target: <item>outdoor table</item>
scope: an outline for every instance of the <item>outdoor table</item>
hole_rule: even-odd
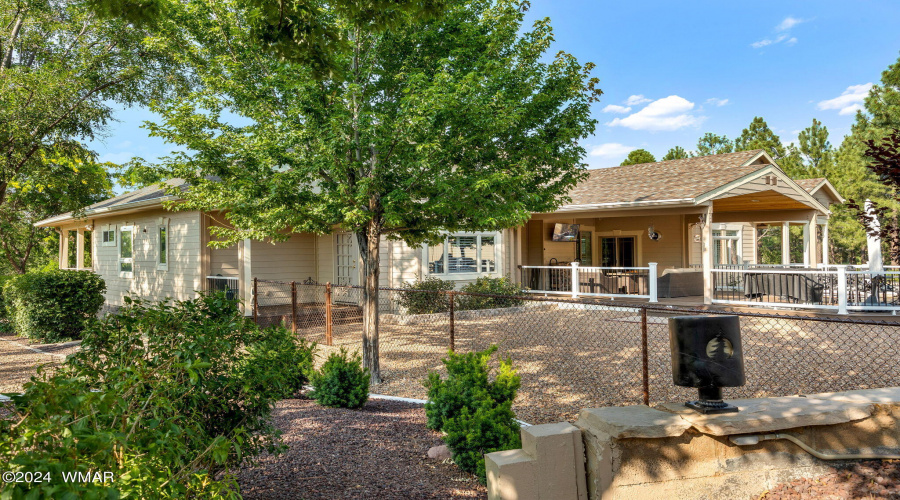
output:
[[[745,273],[744,278],[744,293],[747,298],[754,298],[766,296],[786,297],[794,302],[813,303],[822,303],[824,286],[805,274],[797,273]]]

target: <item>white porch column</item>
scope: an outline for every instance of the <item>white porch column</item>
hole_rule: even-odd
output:
[[[816,252],[817,234],[817,213],[812,211],[809,219],[804,226],[804,263],[806,267],[814,268],[818,265]]]
[[[83,269],[84,251],[84,229],[78,229],[76,235],[76,258],[75,269]]]
[[[830,259],[829,252],[830,247],[829,238],[829,231],[828,220],[822,227],[823,234],[822,243],[822,263],[827,267],[830,263]]]
[[[711,203],[707,208],[704,216],[705,220],[701,230],[701,264],[703,272],[704,290],[704,304],[711,304],[714,296],[714,285],[712,273],[713,261],[713,256],[712,219],[713,209]]]
[[[649,269],[648,275],[649,285],[649,303],[658,303],[658,263],[654,262],[650,262],[648,265]]]
[[[572,298],[577,298],[580,290],[579,269],[579,264],[576,260],[571,263],[571,294]]]
[[[245,239],[238,242],[239,266],[239,287],[241,291],[241,295],[244,305],[244,315],[248,316],[252,315],[252,308],[253,278],[251,266],[251,239]]]
[[[782,222],[782,246],[781,250],[782,256],[782,265],[791,265],[790,248],[790,222]]]

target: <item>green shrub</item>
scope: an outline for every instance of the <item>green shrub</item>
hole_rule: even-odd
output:
[[[486,482],[485,475],[484,454],[521,447],[519,425],[511,408],[521,381],[509,359],[499,361],[499,368],[495,374],[490,367],[491,358],[498,348],[494,345],[484,351],[461,354],[450,352],[443,361],[449,377],[442,379],[437,372],[430,372],[425,384],[428,391],[428,401],[425,406],[428,428],[445,432],[444,440],[450,449],[454,460],[462,469],[477,475],[482,483]]]
[[[16,415],[0,421],[0,470],[51,472],[51,483],[6,483],[3,498],[86,498],[240,498],[238,486],[227,470],[265,451],[276,453],[283,449],[269,420],[277,396],[265,388],[271,374],[245,370],[250,358],[273,338],[271,332],[260,330],[238,312],[222,293],[184,302],[151,304],[128,300],[118,313],[87,325],[81,349],[52,373],[42,372],[24,387],[24,394],[13,397]],[[114,481],[105,484],[61,481],[61,472],[105,471],[113,473]]]
[[[7,312],[5,307],[4,302],[3,288],[6,282],[14,276],[4,275],[0,275],[0,324],[7,318]],[[0,325],[0,329],[2,329],[4,325]]]
[[[339,353],[331,353],[320,370],[313,375],[312,380],[314,389],[310,395],[322,406],[360,409],[368,399],[370,376],[369,370],[362,367],[361,358],[357,351],[351,358],[345,348],[341,348]]]
[[[400,286],[405,290],[399,292],[399,303],[410,314],[435,314],[449,311],[449,301],[448,296],[445,292],[454,290],[454,282],[434,277],[429,277],[409,283],[404,283]]]
[[[104,302],[105,283],[99,275],[85,271],[62,270],[28,272],[27,274],[14,276],[5,283],[3,291],[5,305],[14,330],[19,335],[48,342],[55,342],[81,338],[82,332],[95,318]]]
[[[497,374],[491,373],[490,360],[499,347],[495,345],[484,351],[460,354],[449,352],[447,358],[442,360],[449,376],[443,380],[437,372],[430,372],[424,386],[428,389],[428,402],[425,406],[428,428],[435,430],[443,430],[445,421],[458,416],[464,407],[473,411],[481,405],[482,400],[486,398],[498,405],[511,401],[515,398],[521,381],[509,359],[500,360]]]
[[[291,331],[279,325],[267,328],[261,332],[262,339],[248,347],[248,356],[240,364],[238,368],[241,378],[254,381],[257,385],[252,389],[260,391],[267,391],[274,397],[281,399],[293,397],[307,384],[314,369],[314,361],[316,344],[295,337]]]
[[[512,400],[498,405],[493,404],[489,398],[483,398],[479,406],[472,411],[468,408],[463,408],[459,415],[446,421],[444,428],[445,433],[444,441],[451,450],[453,460],[460,468],[477,476],[482,484],[486,484],[485,464],[484,455],[493,452],[521,448],[520,427],[511,408]]]
[[[505,296],[501,298],[461,295],[457,296],[457,303],[460,310],[468,310],[500,308],[521,306],[525,302],[521,297],[527,294],[508,277],[480,277],[460,290],[463,292]]]

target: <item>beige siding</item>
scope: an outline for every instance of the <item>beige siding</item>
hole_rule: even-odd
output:
[[[765,180],[766,176],[762,176],[740,186],[731,189],[720,196],[716,197],[718,199],[725,198],[765,191],[774,191],[800,202],[805,203],[809,203],[802,193],[787,183],[779,179],[777,185],[766,184]]]
[[[747,223],[742,226],[742,261],[746,264],[756,264],[755,251],[755,228],[753,224]]]
[[[317,264],[317,276],[316,280],[320,283],[325,283],[334,282],[334,240],[332,234],[317,236],[316,246]]]
[[[316,280],[317,267],[316,262],[316,236],[311,234],[293,234],[287,241],[274,243],[251,241],[251,267],[252,275],[259,279],[282,281],[286,282],[293,281],[302,282],[309,279]]]
[[[414,248],[401,241],[392,241],[390,249],[390,259],[391,263],[390,272],[390,287],[398,287],[404,283],[416,281],[422,277],[422,254],[424,250],[422,247]]]
[[[94,269],[104,280],[107,286],[106,299],[109,306],[120,306],[124,304],[124,296],[130,296],[155,301],[169,297],[180,300],[192,298],[197,290],[201,290],[204,284],[201,274],[201,264],[200,223],[199,212],[170,212],[160,209],[134,214],[93,219],[89,222],[94,225]],[[119,273],[118,246],[102,246],[99,242],[101,232],[106,224],[118,228],[129,225],[134,225],[133,258],[133,271],[131,277]],[[160,217],[169,218],[168,227],[169,249],[167,269],[160,269],[158,263],[159,254],[158,231]],[[78,226],[62,227],[64,231]],[[117,244],[120,237],[117,231]]]

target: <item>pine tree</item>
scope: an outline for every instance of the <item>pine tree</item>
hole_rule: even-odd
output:
[[[621,163],[621,167],[622,166],[646,163],[652,163],[656,161],[655,157],[651,153],[644,149],[638,149],[630,152],[625,160]]]
[[[827,127],[823,126],[821,122],[814,118],[811,126],[800,132],[799,137],[799,151],[805,160],[808,172],[812,177],[827,177],[833,166],[833,150],[831,144],[828,140],[829,133]]]
[[[698,140],[697,149],[697,156],[704,156],[727,153],[730,153],[734,151],[734,142],[723,135],[722,136],[712,133],[707,133]]]
[[[670,149],[662,159],[664,161],[679,159],[683,159],[691,157],[690,153],[680,146],[675,147]]]
[[[745,151],[759,149],[765,150],[771,157],[777,161],[785,157],[787,152],[778,135],[773,132],[762,117],[755,117],[747,128],[743,129],[742,134],[735,140],[734,151]]]

